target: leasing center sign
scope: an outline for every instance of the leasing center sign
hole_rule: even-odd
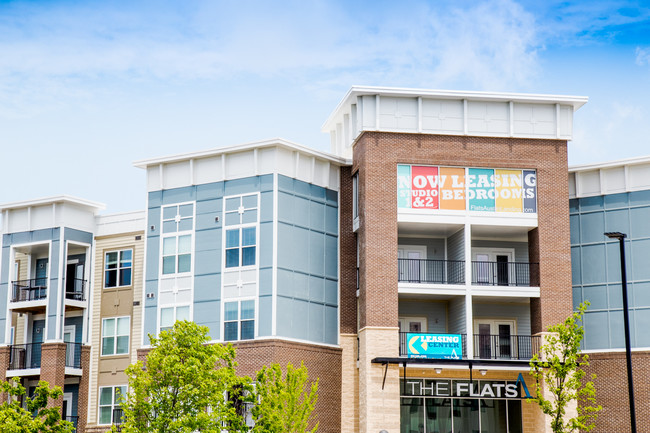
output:
[[[495,212],[536,213],[536,171],[523,169],[498,169],[405,165],[397,165],[398,209],[461,210]]]

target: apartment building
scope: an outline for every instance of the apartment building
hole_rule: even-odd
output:
[[[603,405],[603,412],[599,418],[596,431],[626,431],[630,424],[627,383],[620,258],[619,241],[606,238],[604,232],[621,232],[627,235],[625,246],[626,273],[628,284],[628,298],[637,430],[650,431],[649,401],[650,397],[650,385],[647,380],[650,368],[650,270],[646,261],[650,254],[650,157],[641,157],[624,160],[569,167],[573,301],[574,307],[586,299],[591,304],[584,318],[585,338],[583,348],[590,357],[590,373],[598,374],[595,382],[599,403]]]
[[[208,327],[212,342],[235,344],[239,373],[249,375],[270,362],[306,364],[312,377],[320,380],[317,414],[321,432],[418,432],[461,431],[521,433],[544,431],[545,419],[537,407],[524,401],[532,390],[528,363],[548,326],[564,320],[572,311],[571,286],[575,301],[615,290],[615,272],[596,281],[590,270],[593,241],[607,249],[605,240],[579,237],[595,219],[628,212],[630,224],[642,224],[644,179],[650,179],[639,160],[621,167],[581,167],[567,172],[567,143],[573,135],[573,113],[588,100],[584,97],[361,87],[352,87],[321,128],[331,137],[331,153],[321,152],[281,139],[270,140],[149,159],[134,163],[147,174],[142,212],[100,216],[101,205],[67,196],[4,205],[0,289],[8,291],[0,299],[0,362],[4,377],[21,376],[28,387],[40,377],[64,387],[63,413],[77,422],[77,431],[103,432],[121,421],[118,393],[128,391],[125,367],[149,351],[149,335],[157,335],[178,320],[189,319]],[[602,340],[603,311],[615,327],[621,310],[614,301],[593,308],[587,316],[585,350],[594,351],[592,368],[599,374],[621,360],[620,339]],[[610,389],[605,409],[616,415],[623,409]],[[643,245],[644,228],[632,241],[632,254]],[[635,304],[637,327],[644,325],[641,304]],[[643,266],[633,283],[642,290]],[[619,185],[621,169],[627,184]]]

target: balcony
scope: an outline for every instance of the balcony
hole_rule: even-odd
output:
[[[465,280],[465,261],[445,260],[415,259],[400,259],[398,261],[398,282],[434,284],[464,284]]]
[[[37,301],[45,299],[47,296],[47,278],[37,278],[33,279],[16,281],[12,281],[12,291],[11,302]]]
[[[503,359],[528,360],[539,351],[541,340],[539,336],[512,335],[502,336],[498,335],[474,334],[474,355],[475,359]]]
[[[528,360],[532,358],[532,355],[538,353],[541,341],[540,336],[510,335],[506,336],[479,334],[473,334],[474,359]],[[437,355],[424,355],[414,354],[409,349],[409,342],[406,335],[414,333],[400,332],[399,357],[416,357],[436,359],[468,359],[467,352],[467,334],[460,334],[462,351],[457,358],[446,356],[442,352]],[[417,333],[418,335],[429,336],[439,336],[445,334],[439,334]]]
[[[523,287],[535,287],[539,286],[538,280],[539,270],[539,263],[515,262],[496,262],[474,261],[471,263],[472,269],[472,284],[477,285],[500,286]]]
[[[41,347],[42,343],[30,343],[26,344],[14,345],[10,346],[10,355],[9,364],[7,370],[19,370],[40,368],[41,364]]]
[[[63,418],[64,420],[72,423],[73,424],[73,428],[76,433],[77,429],[79,416],[64,416]]]
[[[68,367],[80,369],[81,367],[81,353],[82,343],[76,343],[66,342],[66,361],[65,366]]]
[[[85,301],[86,280],[75,278],[67,278],[65,286],[65,295],[66,299],[78,301]]]

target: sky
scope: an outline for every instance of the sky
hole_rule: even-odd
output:
[[[569,144],[570,165],[649,155],[650,151],[650,1],[516,1],[512,0],[362,1],[192,1],[14,1],[0,1],[0,203],[66,194],[106,204],[108,214],[145,208],[145,171],[132,166],[133,161],[278,137],[328,152],[329,136],[320,131],[324,121],[352,85],[560,94],[590,97],[588,103],[574,114],[574,138]]]

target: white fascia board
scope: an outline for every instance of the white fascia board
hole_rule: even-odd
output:
[[[51,204],[56,203],[67,203],[74,204],[92,209],[94,212],[105,209],[107,206],[101,203],[66,195],[57,196],[45,197],[31,200],[14,202],[0,204],[0,211],[17,209]]]
[[[347,165],[352,165],[351,161],[326,152],[318,151],[296,143],[280,138],[252,142],[201,151],[166,156],[157,158],[136,161],[132,164],[136,167],[145,169],[149,166],[208,157],[254,149],[270,147],[280,147],[299,152],[325,160],[340,166]]]
[[[573,172],[590,171],[599,169],[621,167],[626,166],[650,163],[650,155],[645,156],[637,157],[609,161],[597,163],[582,164],[569,166],[568,170],[571,174]]]
[[[321,132],[329,132],[337,122],[341,122],[343,114],[350,111],[350,105],[356,102],[357,96],[370,95],[375,95],[397,97],[420,97],[438,99],[480,101],[491,101],[546,104],[572,105],[574,112],[588,102],[588,97],[580,96],[537,94],[476,91],[460,91],[410,88],[363,86],[354,85],[349,90],[321,127]]]

